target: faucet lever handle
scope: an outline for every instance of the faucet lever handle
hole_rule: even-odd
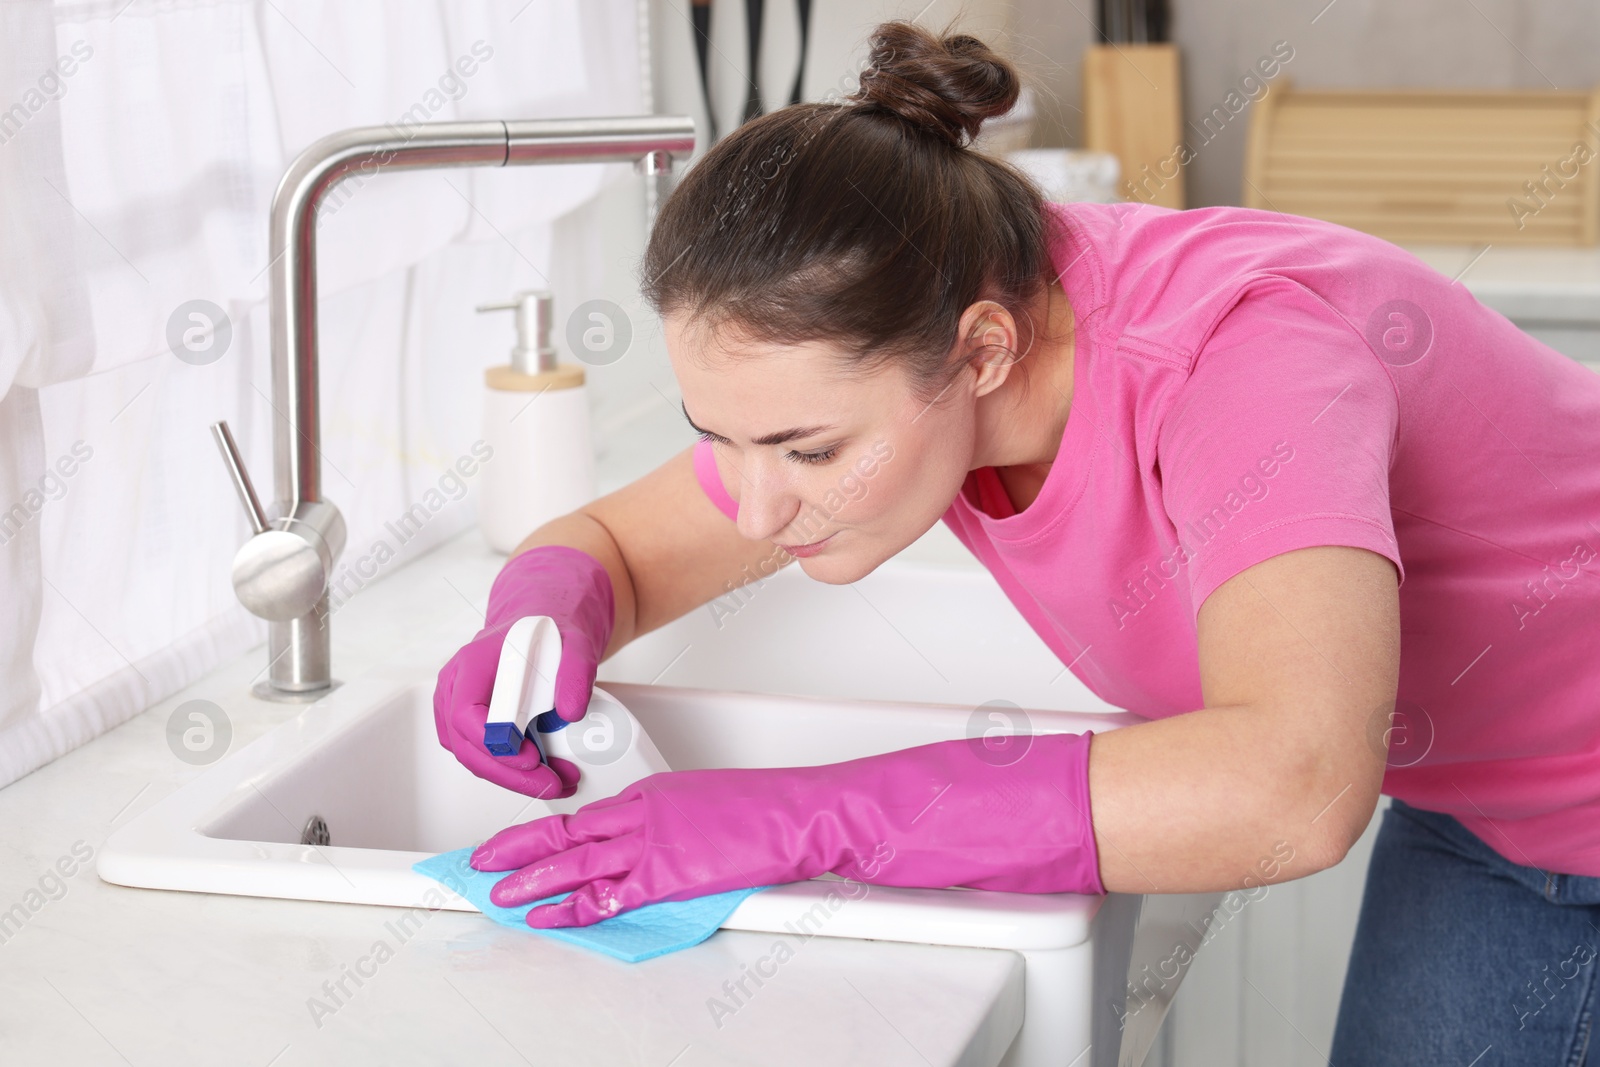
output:
[[[244,507],[254,534],[259,534],[269,529],[267,518],[256,494],[247,469],[226,420],[222,420],[212,424],[211,429],[233,481],[240,500]]]
[[[320,500],[291,502],[285,515],[271,523],[263,510],[226,420],[210,425],[252,528],[252,534],[235,555],[232,570],[233,585],[240,601],[250,612],[269,621],[286,622],[310,615],[328,589],[336,561],[345,544],[346,530],[343,518],[332,503]]]

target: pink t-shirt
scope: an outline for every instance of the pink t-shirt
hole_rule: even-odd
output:
[[[1321,221],[1232,207],[1177,211],[1136,204],[1049,205],[1058,224],[1051,254],[1078,321],[1072,404],[1059,453],[1035,502],[1017,514],[992,468],[973,470],[943,520],[996,578],[1013,603],[1074,674],[1105,701],[1153,719],[1202,708],[1195,623],[1203,600],[1230,576],[1277,554],[1314,545],[1359,546],[1387,557],[1400,572],[1401,666],[1395,722],[1377,713],[1368,729],[1375,745],[1393,729],[1384,792],[1421,808],[1452,814],[1512,863],[1600,877],[1600,376],[1528,336],[1407,252],[1377,239]],[[708,493],[732,516],[735,509],[705,444],[696,450],[696,469]]]

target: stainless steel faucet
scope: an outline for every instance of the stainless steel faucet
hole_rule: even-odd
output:
[[[693,153],[695,130],[691,117],[639,116],[634,117],[427,123],[403,127],[361,127],[334,133],[310,145],[289,167],[275,191],[270,220],[270,327],[273,374],[275,501],[270,513],[262,508],[225,420],[211,426],[251,523],[252,535],[235,557],[232,574],[235,591],[246,608],[269,621],[268,677],[252,687],[256,696],[286,703],[318,700],[338,684],[331,677],[328,584],[347,535],[343,516],[322,494],[319,406],[316,259],[316,216],[324,197],[343,179],[388,170],[629,161],[651,176],[670,172],[673,156]]]

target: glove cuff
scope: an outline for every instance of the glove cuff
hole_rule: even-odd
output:
[[[597,655],[601,654],[609,642],[614,624],[614,594],[610,577],[603,564],[583,550],[561,545],[545,545],[532,548],[510,559],[492,582],[486,614],[486,626],[506,625],[529,613],[525,605],[535,593],[541,609],[537,613],[560,617],[562,621],[578,621],[595,642]]]

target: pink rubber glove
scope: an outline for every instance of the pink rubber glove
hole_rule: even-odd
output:
[[[526,922],[536,928],[584,926],[649,903],[803,880],[828,871],[871,884],[936,888],[956,886],[1022,892],[1103,893],[1086,779],[1091,733],[1007,737],[1001,749],[983,739],[956,739],[835,764],[800,768],[695,770],[652,774],[609,798],[593,801],[571,814],[549,816],[502,830],[477,849],[469,862],[478,871],[514,871],[491,889],[491,901],[509,907],[572,890],[564,900],[530,909]]]
[[[517,756],[495,757],[483,746],[484,727],[506,632],[519,619],[533,614],[552,617],[562,637],[561,658],[555,682],[555,712],[570,723],[584,717],[601,659],[614,627],[614,601],[610,578],[602,564],[583,551],[565,546],[539,546],[508,560],[491,587],[484,628],[440,670],[433,701],[439,742],[475,775],[530,797],[553,800],[574,794],[581,774],[573,763],[552,756],[550,765],[542,765],[536,744],[526,738]]]

